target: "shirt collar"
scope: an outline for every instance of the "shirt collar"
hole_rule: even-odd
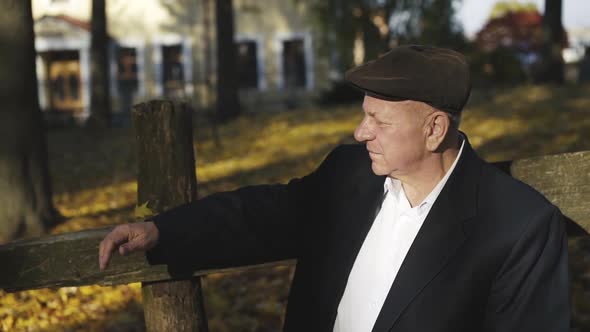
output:
[[[419,217],[429,212],[431,206],[433,205],[453,171],[462,153],[465,143],[465,139],[462,134],[459,135],[462,140],[460,149],[455,160],[443,177],[421,203],[412,208],[406,196],[400,180],[389,177],[386,177],[384,184],[384,193],[393,197],[398,207],[401,214],[408,214]]]

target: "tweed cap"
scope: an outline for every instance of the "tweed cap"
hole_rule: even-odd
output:
[[[346,74],[346,80],[356,87],[364,91],[367,95],[377,98],[391,101],[410,100],[422,101],[432,106],[447,112],[460,112],[467,101],[471,88],[469,69],[467,62],[464,56],[452,50],[430,46],[414,45],[405,45],[396,47],[378,58],[350,70]]]

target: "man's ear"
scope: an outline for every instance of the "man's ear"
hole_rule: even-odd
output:
[[[430,121],[427,122],[428,130],[428,134],[426,140],[426,147],[429,151],[434,152],[438,151],[444,141],[450,126],[450,120],[448,116],[445,112],[440,111],[436,111],[430,115]]]

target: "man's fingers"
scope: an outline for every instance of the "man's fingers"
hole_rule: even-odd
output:
[[[129,242],[124,244],[119,247],[119,253],[122,255],[127,255],[127,254],[137,250],[140,245],[140,241],[136,240],[133,240]]]
[[[100,253],[99,260],[99,265],[101,270],[103,270],[107,267],[108,263],[110,260],[112,252],[115,248],[116,244],[115,243],[111,238],[107,237],[101,243],[99,253]]]
[[[109,245],[105,244],[103,239],[101,243],[99,253],[100,251],[99,258],[99,266],[101,271],[105,270],[106,266],[107,266],[110,259],[110,249],[108,249]]]
[[[99,249],[99,264],[100,270],[104,270],[108,266],[112,253],[116,247],[128,240],[129,233],[127,225],[118,226],[110,232],[100,244]]]
[[[107,267],[114,251],[118,249],[119,253],[122,255],[126,255],[132,252],[137,251],[146,250],[154,246],[158,239],[158,231],[153,222],[141,222],[137,223],[121,225],[114,228],[103,240],[99,246],[99,267],[101,271]]]

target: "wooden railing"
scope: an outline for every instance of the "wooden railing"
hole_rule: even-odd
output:
[[[108,285],[143,282],[144,310],[146,314],[146,326],[149,331],[176,330],[174,321],[184,321],[188,318],[195,320],[195,325],[187,329],[186,325],[182,330],[207,331],[207,324],[202,305],[202,298],[198,277],[219,272],[242,271],[255,268],[295,264],[292,260],[273,262],[261,265],[238,267],[228,269],[195,271],[192,275],[172,275],[165,265],[149,266],[143,253],[124,256],[114,255],[108,269],[101,272],[98,267],[98,245],[111,228],[103,228],[13,242],[0,247],[0,289],[10,292],[39,288],[89,285],[93,284]],[[156,213],[196,198],[196,180],[194,176],[194,159],[192,149],[192,132],[189,112],[178,105],[166,102],[153,102],[135,106],[134,119],[138,140],[139,152],[138,203],[150,202],[149,207]],[[585,151],[517,160],[511,162],[495,163],[498,167],[540,191],[565,214],[570,229],[586,232],[590,231],[590,151]],[[176,291],[179,296],[193,296],[188,306],[176,303],[161,304],[163,299],[155,300],[154,296],[162,296],[162,291],[154,291],[151,287],[160,287],[164,285],[168,296]],[[174,316],[162,322],[155,317],[162,314]]]
[[[43,237],[31,240],[16,241],[6,245],[0,246],[0,264],[2,264],[2,273],[0,273],[0,289],[9,292],[21,291],[30,289],[93,285],[109,286],[137,282],[147,282],[179,279],[186,276],[171,275],[166,265],[149,265],[144,254],[136,253],[125,256],[113,255],[111,262],[105,271],[99,271],[98,264],[98,244],[113,227],[103,228]],[[252,266],[195,271],[191,276],[197,277],[222,272],[243,271],[252,269],[284,265],[294,265],[293,259]]]

